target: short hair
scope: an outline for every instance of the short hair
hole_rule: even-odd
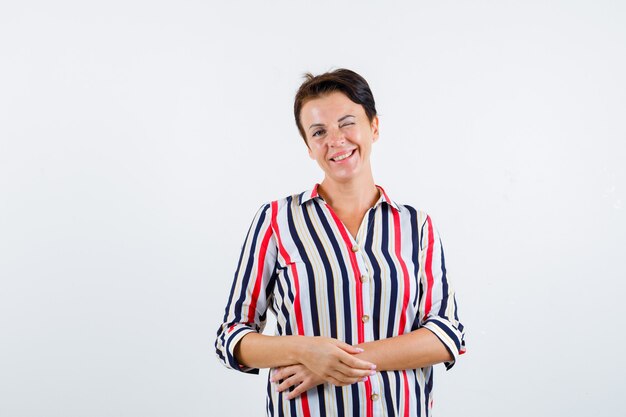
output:
[[[353,102],[362,106],[370,122],[372,121],[377,114],[373,95],[367,81],[361,76],[355,72],[348,69],[341,68],[315,76],[310,73],[304,75],[305,80],[299,88],[295,96],[294,107],[294,115],[296,124],[300,133],[306,144],[306,135],[303,127],[300,121],[300,113],[305,103],[309,101],[326,95],[335,92],[340,92],[344,94]]]

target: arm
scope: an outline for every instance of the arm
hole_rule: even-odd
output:
[[[447,278],[443,251],[440,238],[429,217],[425,216],[421,224],[420,241],[420,266],[418,278],[421,290],[418,301],[418,316],[414,322],[412,331],[395,337],[364,343],[357,346],[365,350],[355,356],[378,365],[376,371],[415,369],[443,362],[449,370],[460,354],[465,353],[464,329],[458,318],[454,292]],[[320,383],[313,378],[310,371],[301,365],[281,368],[274,376],[278,380],[283,380],[276,388],[282,392],[291,386],[298,385],[287,395],[290,400],[310,388]]]
[[[425,367],[439,362],[452,360],[452,356],[440,340],[431,331],[424,329],[418,329],[410,333],[382,340],[359,344],[355,349],[362,348],[358,351],[353,353],[354,357],[376,364],[376,371],[397,370]],[[296,398],[304,392],[324,382],[324,380],[304,365],[281,366],[272,376],[272,382],[278,382],[277,388],[279,392],[287,391],[290,387],[295,387],[292,391],[287,393],[287,399]],[[351,383],[365,380],[367,376],[371,376],[376,372],[372,372],[368,375],[363,375],[363,378],[354,379]]]
[[[350,384],[372,372],[372,364],[357,358],[352,355],[361,351],[345,343],[330,338],[295,336],[269,336],[261,334],[264,327],[267,310],[272,300],[272,289],[274,284],[277,255],[277,247],[271,224],[272,209],[269,204],[262,207],[256,214],[244,243],[226,309],[223,323],[218,331],[215,345],[217,355],[227,367],[249,373],[258,373],[260,368],[273,367],[303,363],[326,381],[339,385]]]
[[[241,254],[238,263],[225,312],[223,322],[218,330],[215,345],[217,355],[224,365],[232,369],[249,373],[258,373],[260,369],[241,364],[235,354],[235,348],[246,335],[262,332],[265,324],[265,319],[268,306],[271,301],[271,288],[273,284],[277,251],[271,228],[271,207],[267,203],[258,210],[253,220],[241,250]]]
[[[422,328],[406,334],[386,339],[364,343],[357,346],[365,350],[356,357],[376,364],[378,371],[413,369],[425,367],[446,361],[452,361],[453,357],[444,345],[435,334],[424,328]]]
[[[422,290],[419,295],[418,304],[418,317],[411,332],[391,338],[365,343],[357,346],[364,349],[364,353],[357,355],[362,359],[376,363],[379,370],[396,370],[421,368],[443,362],[449,370],[460,354],[465,352],[463,325],[458,321],[457,308],[454,292],[447,277],[443,250],[440,237],[429,216],[425,216],[420,232],[420,251],[419,286]]]
[[[236,347],[235,354],[239,362],[250,367],[261,368],[270,367],[274,368],[297,364],[301,364],[323,380],[339,386],[352,384],[365,377],[373,374],[376,367],[370,362],[354,356],[364,350],[332,338],[320,337],[292,336],[270,336],[252,333],[245,336]]]

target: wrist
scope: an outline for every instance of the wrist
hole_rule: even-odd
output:
[[[287,336],[287,340],[284,340],[287,348],[285,353],[288,360],[291,364],[301,364],[305,361],[306,349],[305,336]]]

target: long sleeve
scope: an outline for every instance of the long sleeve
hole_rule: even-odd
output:
[[[429,216],[426,216],[421,228],[420,239],[421,256],[420,263],[420,284],[419,317],[421,327],[427,328],[435,334],[452,354],[453,360],[444,364],[449,370],[457,360],[459,355],[465,353],[464,328],[458,317],[457,306],[454,290],[447,278],[443,248],[438,232]]]
[[[238,363],[234,355],[235,346],[245,335],[251,332],[262,332],[266,321],[266,312],[272,297],[271,292],[273,284],[277,252],[275,239],[273,235],[271,224],[271,204],[266,204],[258,210],[253,220],[242,248],[225,312],[223,322],[218,330],[215,345],[217,356],[226,367],[248,373],[258,374],[259,369],[246,367]]]

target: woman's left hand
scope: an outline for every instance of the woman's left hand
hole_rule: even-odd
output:
[[[272,371],[271,382],[278,384],[276,388],[277,392],[282,392],[295,385],[295,388],[287,394],[286,398],[289,400],[296,398],[308,390],[316,386],[325,382],[323,378],[311,371],[303,365],[299,364],[276,368]]]

